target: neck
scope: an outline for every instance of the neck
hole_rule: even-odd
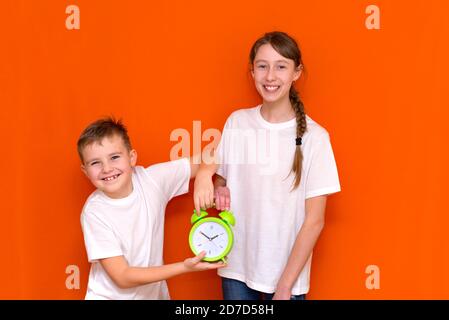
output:
[[[132,192],[133,190],[133,186],[131,181],[129,184],[117,191],[112,193],[104,191],[103,191],[105,195],[112,199],[120,199],[128,197]]]
[[[295,118],[295,113],[292,106],[290,101],[287,96],[287,100],[282,101],[268,102],[264,101],[261,108],[261,113],[264,119],[269,122],[276,123],[288,121]]]

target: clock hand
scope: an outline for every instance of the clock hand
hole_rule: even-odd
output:
[[[211,238],[211,240],[213,240],[219,236],[223,234],[223,233],[216,235]]]
[[[201,231],[200,232],[201,234],[209,240],[211,240],[211,238],[209,237]]]

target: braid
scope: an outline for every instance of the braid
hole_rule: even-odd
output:
[[[297,93],[295,89],[292,84],[290,90],[289,97],[296,116],[297,127],[296,134],[296,138],[302,138],[307,129],[306,119],[306,115],[304,110],[304,106]],[[295,175],[293,189],[295,189],[299,186],[301,178],[302,164],[303,157],[301,148],[300,144],[296,144],[296,149],[293,163],[292,167],[292,171]]]

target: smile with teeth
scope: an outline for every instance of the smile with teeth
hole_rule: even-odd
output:
[[[265,85],[263,86],[267,91],[272,92],[273,92],[280,88],[280,86],[269,85]]]
[[[114,180],[120,176],[120,174],[117,174],[115,175],[101,179],[104,181],[110,181]]]

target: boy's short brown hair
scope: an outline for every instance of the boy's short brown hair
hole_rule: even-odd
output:
[[[107,137],[111,137],[117,135],[121,137],[128,151],[132,150],[131,142],[130,141],[127,130],[121,119],[117,120],[112,116],[97,120],[86,127],[79,137],[77,144],[78,153],[80,158],[83,163],[84,161],[82,153],[85,147],[95,142],[100,142],[103,138]]]

